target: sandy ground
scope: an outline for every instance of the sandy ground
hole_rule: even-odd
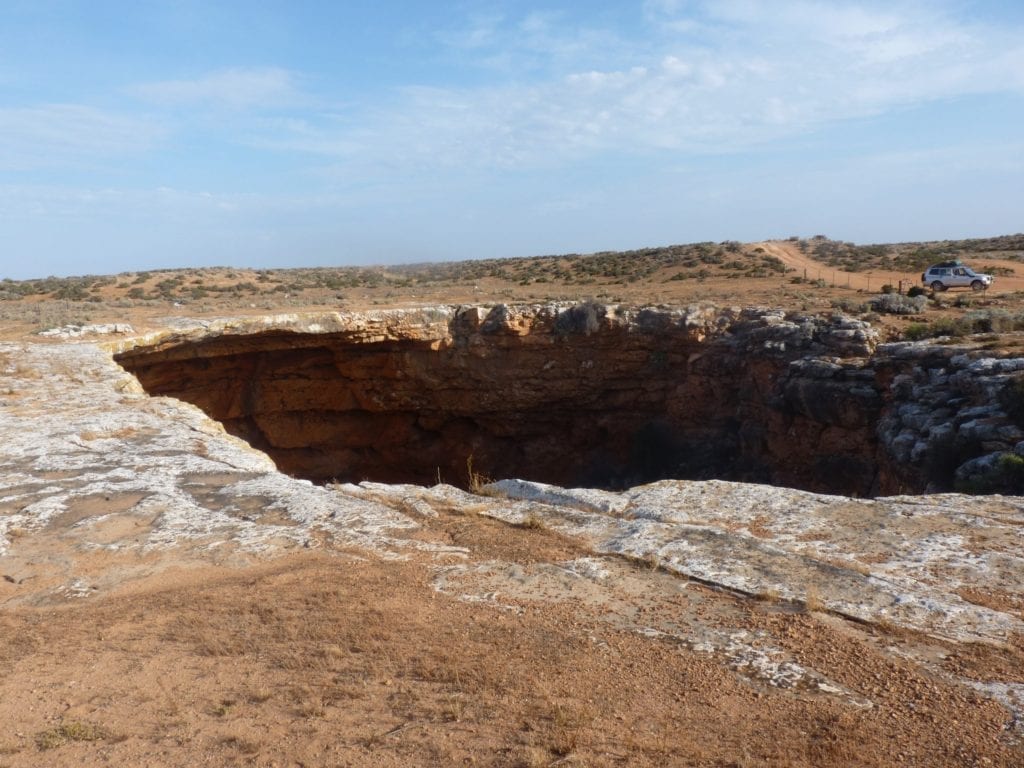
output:
[[[762,766],[1020,765],[1024,752],[1008,737],[1008,714],[1000,705],[903,659],[899,649],[926,646],[977,676],[1020,676],[1024,659],[1020,648],[949,647],[927,637],[852,624],[778,603],[743,599],[656,571],[642,564],[620,563],[616,592],[592,601],[575,579],[539,578],[526,593],[503,595],[500,608],[436,590],[437,561],[421,555],[400,563],[349,552],[299,554],[241,571],[203,568],[170,573],[94,602],[6,610],[1,614],[0,765],[519,766]],[[850,699],[805,687],[770,685],[752,668],[682,646],[669,634],[654,631],[695,613],[709,626],[771,635],[786,651],[858,696]],[[419,536],[450,542],[473,552],[470,563],[501,561],[527,571],[586,555],[575,543],[547,530],[519,528],[455,512],[435,519]]]

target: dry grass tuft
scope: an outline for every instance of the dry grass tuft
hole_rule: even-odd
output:
[[[513,768],[545,768],[551,764],[551,757],[548,751],[535,746],[526,746],[519,749],[513,754],[511,764]]]
[[[864,575],[870,575],[870,566],[866,563],[855,560],[833,556],[833,557],[822,558],[822,561],[832,566],[846,570],[852,571]]]
[[[258,754],[261,750],[261,745],[256,741],[241,736],[231,735],[223,737],[220,741],[221,746],[231,749],[243,755],[251,756]]]
[[[827,610],[826,606],[819,593],[815,587],[809,586],[806,592],[803,607],[805,612],[809,613],[816,612],[821,612]]]
[[[661,559],[657,554],[652,552],[646,555],[641,561],[644,566],[653,571],[658,570],[661,566]]]
[[[59,747],[71,742],[87,742],[105,740],[111,737],[106,729],[98,725],[84,721],[73,720],[64,722],[54,728],[36,733],[35,742],[39,750],[43,751]]]
[[[472,453],[466,458],[467,478],[467,487],[469,491],[475,494],[482,494],[486,486],[493,482],[493,479],[485,475],[474,470],[473,464],[474,458]]]
[[[535,512],[529,512],[517,526],[524,529],[541,531],[542,530],[547,530],[547,525]]]

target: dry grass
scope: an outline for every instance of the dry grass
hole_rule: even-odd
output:
[[[829,556],[820,558],[822,562],[826,563],[837,568],[852,571],[864,575],[870,575],[871,571],[870,566],[866,563],[851,559],[833,556]]]
[[[1024,596],[1002,590],[982,587],[962,587],[956,590],[956,594],[964,600],[971,603],[997,611],[1004,612],[1024,618]]]
[[[467,482],[467,489],[472,493],[479,495],[485,495],[486,487],[493,482],[493,479],[481,473],[475,471],[473,464],[474,460],[473,453],[466,458]]]
[[[757,689],[728,670],[713,654],[681,653],[678,645],[641,636],[598,619],[582,603],[534,604],[517,615],[439,595],[429,587],[435,563],[359,561],[308,553],[241,572],[190,575],[181,585],[163,575],[158,592],[145,591],[64,608],[7,612],[2,618],[5,637],[33,639],[29,647],[0,649],[6,671],[0,717],[13,732],[33,733],[20,745],[5,743],[11,765],[293,765],[376,765],[385,768],[446,765],[543,766],[785,765],[803,768],[831,764],[827,757],[861,753],[863,766],[886,766],[891,743],[911,744],[923,754],[916,765],[962,766],[964,741],[989,744],[984,753],[1004,765],[994,745],[1007,715],[999,706],[950,706],[957,696],[929,677],[927,686],[938,720],[925,722],[876,701],[877,711],[853,711],[825,745],[817,736],[835,708],[827,701]],[[879,659],[870,645],[848,653],[805,614],[754,611],[809,653],[825,647],[822,671],[842,680],[847,675],[884,676],[900,706],[924,680]],[[488,560],[503,547],[532,547],[506,556],[551,562],[552,532],[533,535],[484,519],[451,519],[430,523],[475,536],[473,549],[489,536]],[[104,711],[101,727],[76,710]],[[67,697],[77,714],[64,716]],[[735,600],[708,593],[703,600]],[[37,701],[32,712],[18,702]]]
[[[71,742],[87,742],[111,739],[110,733],[103,727],[89,722],[74,720],[66,721],[55,727],[37,733],[34,740],[38,749],[42,751],[56,748]]]
[[[523,529],[539,531],[547,530],[548,526],[541,517],[534,512],[528,512],[517,526]]]
[[[139,431],[134,427],[124,427],[114,430],[106,430],[101,432],[89,430],[82,431],[79,436],[83,440],[89,442],[104,439],[125,439],[134,435]]]
[[[820,612],[827,610],[826,605],[821,596],[817,588],[813,586],[809,586],[806,591],[803,606],[804,610],[809,613]]]

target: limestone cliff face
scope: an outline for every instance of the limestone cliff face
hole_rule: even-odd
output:
[[[125,349],[117,356],[151,394],[171,395],[196,404],[231,431],[269,454],[283,471],[314,480],[468,483],[470,456],[473,471],[487,477],[523,477],[560,484],[620,488],[660,478],[732,478],[859,495],[924,488],[921,450],[914,463],[893,447],[893,435],[904,435],[904,410],[915,363],[893,347],[879,357],[875,332],[866,324],[844,317],[827,318],[761,309],[723,310],[707,307],[638,310],[587,304],[508,307],[453,307],[304,318],[284,317],[191,327]]]

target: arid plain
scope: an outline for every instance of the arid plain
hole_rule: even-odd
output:
[[[174,333],[204,342],[278,332],[349,333],[358,343],[445,343],[460,306],[596,304],[631,307],[757,307],[855,320],[872,329],[871,344],[910,342],[958,347],[970,359],[1016,360],[1024,327],[1024,236],[865,248],[819,239],[689,245],[629,252],[388,268],[293,270],[202,269],[0,283],[0,757],[0,765],[519,766],[1016,766],[1024,760],[1024,501],[1013,495],[928,494],[866,499],[711,479],[658,481],[633,488],[567,490],[473,466],[471,449],[434,485],[382,484],[370,477],[317,484],[291,477],[191,404],[149,394],[113,358],[137,346],[168,344]],[[923,265],[955,257],[996,277],[992,290],[928,294],[907,314],[889,313],[877,299],[918,284]],[[510,314],[498,335],[531,335]]]

